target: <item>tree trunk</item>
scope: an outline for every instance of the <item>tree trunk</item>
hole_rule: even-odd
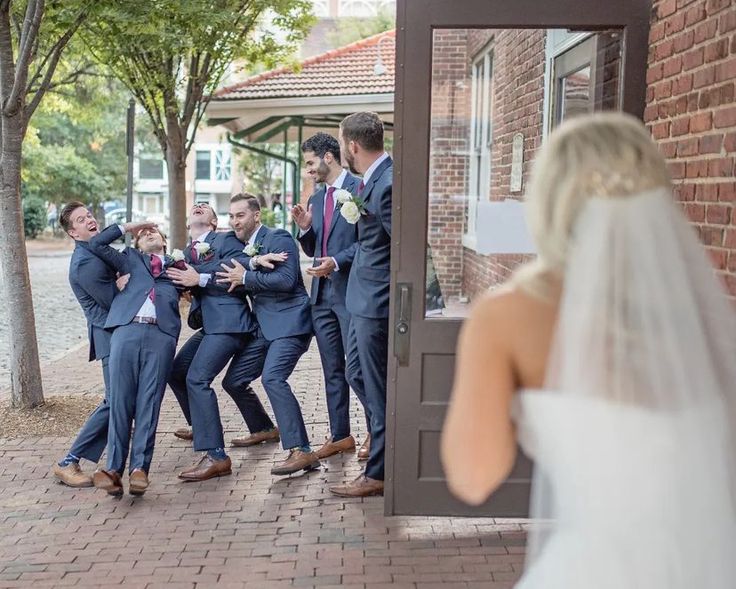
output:
[[[186,158],[184,142],[178,140],[178,134],[169,132],[167,140],[166,160],[169,189],[169,223],[168,252],[175,248],[183,248],[187,240],[187,231],[186,174]]]
[[[20,190],[23,131],[22,109],[11,116],[2,116],[2,156],[0,160],[0,234],[5,244],[0,250],[0,267],[2,272],[3,298],[10,334],[11,393],[13,406],[28,408],[38,406],[44,402],[28,265]]]

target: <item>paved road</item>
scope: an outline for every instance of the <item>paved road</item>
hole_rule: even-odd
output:
[[[47,255],[29,257],[33,299],[40,358],[42,363],[52,359],[86,340],[86,321],[68,283],[68,269],[71,252],[54,252]],[[8,314],[11,310],[0,304],[0,389],[9,388],[9,355],[11,340],[8,324]]]

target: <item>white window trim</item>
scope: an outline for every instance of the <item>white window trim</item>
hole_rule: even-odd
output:
[[[476,250],[476,229],[478,202],[483,198],[488,198],[491,185],[491,156],[493,136],[493,125],[492,112],[494,100],[493,74],[494,70],[494,57],[492,45],[490,43],[480,51],[473,60],[471,66],[471,123],[468,153],[470,157],[468,184],[468,195],[467,222],[462,240],[465,247]],[[479,90],[478,85],[480,76],[475,75],[479,65],[482,69],[483,88]],[[477,143],[478,125],[483,125],[480,129],[480,138]],[[481,117],[477,116],[480,109]]]

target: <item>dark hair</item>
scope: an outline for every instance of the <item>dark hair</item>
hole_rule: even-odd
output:
[[[252,211],[256,212],[261,210],[261,206],[256,196],[252,194],[248,193],[238,193],[231,197],[230,203],[241,201],[246,201],[248,208]]]
[[[384,130],[382,121],[376,113],[372,112],[358,112],[347,116],[343,120],[340,125],[343,138],[345,142],[354,141],[360,145],[363,149],[373,152],[384,150]]]
[[[327,152],[330,152],[338,163],[339,164],[341,160],[340,155],[340,148],[338,140],[333,136],[323,132],[319,132],[304,141],[301,146],[302,153],[310,151],[315,153],[321,160]]]
[[[167,236],[160,228],[156,227],[156,228],[150,230],[144,231],[139,231],[135,236],[133,240],[133,244],[134,248],[138,249],[139,241],[143,233],[147,233],[150,231],[157,231],[161,236],[165,243],[167,240]],[[166,251],[166,246],[164,242],[164,251]]]
[[[86,207],[86,205],[79,201],[71,201],[64,206],[62,210],[60,215],[59,222],[64,231],[67,232],[72,228],[73,223],[71,219],[71,216],[74,210],[81,207]]]

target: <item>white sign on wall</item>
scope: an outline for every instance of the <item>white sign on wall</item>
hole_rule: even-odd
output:
[[[512,157],[510,179],[510,192],[521,192],[523,179],[523,160],[524,138],[523,134],[518,133],[513,136],[512,151]]]

